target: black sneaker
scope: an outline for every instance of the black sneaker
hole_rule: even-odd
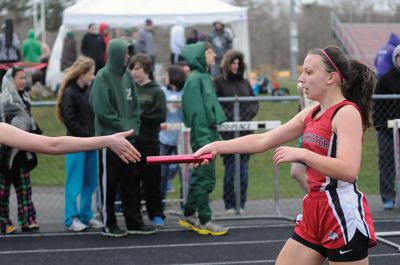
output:
[[[122,237],[127,236],[127,232],[123,230],[121,230],[117,225],[113,225],[115,226],[107,227],[103,228],[103,230],[102,235],[112,237]]]
[[[128,234],[135,235],[149,235],[156,234],[157,230],[157,228],[153,226],[145,225],[143,225],[143,226],[139,228],[129,229],[127,231]]]

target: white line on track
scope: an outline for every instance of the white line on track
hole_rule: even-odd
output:
[[[102,233],[99,231],[93,231],[77,232],[73,232],[67,231],[65,232],[51,232],[45,233],[47,232],[29,233],[14,234],[8,235],[0,235],[0,238],[27,237],[46,237],[69,236],[78,236],[95,235],[99,235]],[[233,230],[242,229],[264,228],[285,227],[294,227],[294,225],[292,224],[274,224],[270,225],[242,225],[226,226]],[[186,229],[180,228],[164,228],[157,231],[160,232],[173,232],[185,230]]]
[[[8,251],[0,251],[0,255],[19,254],[29,254],[46,253],[69,252],[77,252],[94,251],[117,250],[143,249],[171,248],[195,247],[214,246],[244,245],[259,244],[269,244],[282,243],[286,241],[286,240],[270,240],[248,241],[222,242],[201,243],[181,244],[172,244],[156,245],[136,246],[138,245],[130,246],[108,247],[79,248],[79,249],[75,248],[51,249],[40,249]]]
[[[277,261],[275,260],[255,260],[253,261],[238,261],[224,262],[220,262],[202,263],[194,263],[176,264],[161,264],[164,265],[232,265],[251,264],[259,264],[274,263]]]

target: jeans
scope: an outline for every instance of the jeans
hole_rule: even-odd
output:
[[[231,208],[236,209],[236,202],[234,185],[235,165],[235,155],[223,155],[223,161],[225,166],[224,181],[224,202],[226,210]],[[244,210],[247,197],[248,177],[248,167],[250,155],[246,154],[241,154],[240,157],[240,207]]]
[[[379,170],[380,193],[383,201],[384,202],[388,200],[395,201],[396,196],[395,185],[395,163],[394,158],[393,135],[393,131],[390,129],[381,129],[377,132],[378,144]]]

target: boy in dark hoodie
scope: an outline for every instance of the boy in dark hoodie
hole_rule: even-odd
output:
[[[126,69],[129,60],[128,45],[120,40],[114,39],[110,41],[108,48],[108,60],[106,66],[99,71],[94,81],[90,97],[90,103],[95,115],[95,131],[96,135],[107,135],[134,128],[136,135],[139,131],[140,119],[140,112],[138,98],[132,78]],[[103,235],[116,237],[120,237],[130,234],[154,234],[157,229],[145,225],[140,211],[140,187],[136,164],[124,164],[110,149],[104,148],[99,153],[101,163],[99,171],[100,181],[100,185],[104,231]],[[127,231],[120,230],[117,224],[114,207],[115,195],[118,185],[120,189],[122,205]],[[133,144],[133,137],[127,137],[128,140]]]
[[[166,120],[167,109],[165,96],[158,83],[154,81],[151,58],[143,54],[138,54],[131,58],[129,65],[130,70],[135,83],[139,98],[141,114],[141,129],[140,133],[135,140],[135,145],[138,150],[144,157],[149,156],[158,156],[160,153],[160,144],[159,140],[160,124]],[[144,197],[149,218],[157,226],[164,226],[164,216],[162,207],[161,184],[161,165],[147,166],[144,158],[138,165],[138,172],[144,188]]]
[[[215,54],[210,43],[198,42],[198,43],[185,46],[182,50],[182,55],[185,59],[190,67],[191,73],[186,81],[183,89],[182,102],[182,107],[185,126],[191,128],[190,136],[191,146],[194,152],[203,146],[214,141],[221,139],[221,137],[217,130],[217,126],[226,120],[224,113],[217,99],[213,82],[208,70],[215,62]],[[209,195],[213,190],[215,186],[215,162],[211,161],[207,166],[195,168],[192,175],[192,179],[184,208],[183,217],[179,220],[179,224],[183,227],[192,229],[200,234],[217,236],[226,234],[228,229],[216,224],[211,220],[212,214],[209,204]],[[199,214],[197,219],[196,212]]]

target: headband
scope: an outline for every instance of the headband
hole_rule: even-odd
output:
[[[320,49],[319,49],[329,61],[334,68],[335,68],[336,72],[338,72],[339,75],[342,81],[345,82],[345,79],[342,74],[338,68],[328,55],[325,51],[326,50]]]

